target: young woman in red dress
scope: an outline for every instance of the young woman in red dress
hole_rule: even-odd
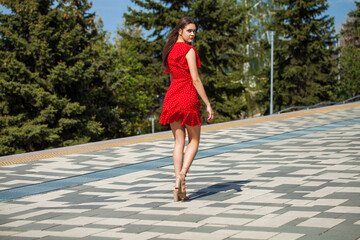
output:
[[[175,141],[173,153],[173,158],[176,181],[174,193],[174,201],[187,200],[185,185],[185,177],[189,169],[198,150],[200,138],[200,128],[201,124],[200,115],[200,103],[198,94],[206,105],[206,110],[208,114],[208,122],[212,121],[214,117],[214,113],[199,76],[198,71],[200,67],[200,60],[195,48],[190,45],[194,38],[198,28],[198,24],[194,19],[187,17],[182,17],[179,21],[175,28],[169,34],[167,43],[165,45],[162,52],[163,60],[163,65],[165,69],[165,73],[170,74],[171,84],[167,91],[164,101],[162,113],[159,122],[162,124],[170,124]],[[188,144],[184,154],[186,131],[187,129],[188,139]]]

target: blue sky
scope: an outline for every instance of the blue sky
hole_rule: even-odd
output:
[[[137,7],[131,0],[92,0],[93,4],[92,11],[96,12],[97,16],[102,18],[104,23],[104,30],[111,32],[113,32],[112,37],[114,37],[116,32],[117,26],[122,24],[123,20],[123,14],[128,11],[128,7]],[[347,17],[347,13],[351,10],[355,9],[356,7],[354,0],[328,0],[329,6],[327,13],[330,17],[335,17],[335,26],[338,33],[341,26],[345,21]]]
[[[136,5],[130,0],[88,0],[93,3],[92,11],[96,13],[97,17],[102,17],[104,24],[104,30],[114,33],[111,36],[114,37],[116,32],[117,26],[121,25],[123,21],[123,14],[128,11],[128,7],[136,8]],[[347,13],[351,10],[355,9],[356,7],[354,0],[328,0],[329,6],[327,13],[330,17],[335,17],[335,26],[338,33],[341,26],[345,21],[347,17]],[[4,8],[0,6],[0,11],[4,9]]]

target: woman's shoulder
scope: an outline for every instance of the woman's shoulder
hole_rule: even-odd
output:
[[[190,49],[194,49],[194,50],[196,49],[192,46],[184,42],[176,42],[174,47],[176,47],[174,48],[180,51],[184,51],[186,52],[190,50]]]
[[[199,56],[196,50],[193,46],[183,42],[179,42],[175,44],[177,49],[178,49],[177,53],[177,57],[176,58],[178,59],[179,63],[182,63],[184,68],[188,69],[188,64],[186,58],[187,55],[191,49],[193,49],[195,53],[196,58],[196,62],[199,69],[201,64]]]
[[[186,43],[182,42],[176,42],[174,46],[173,47],[172,51],[174,55],[181,57],[179,56],[183,56],[187,54],[190,50],[191,49],[193,49],[196,53],[197,55],[197,53],[196,49],[192,46]]]

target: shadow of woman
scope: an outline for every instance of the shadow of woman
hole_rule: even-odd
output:
[[[236,192],[240,192],[243,190],[240,188],[251,181],[231,181],[233,182],[228,182],[218,183],[199,190],[189,195],[190,201],[196,199],[207,197],[217,194],[221,192],[226,192],[230,190],[234,190]]]

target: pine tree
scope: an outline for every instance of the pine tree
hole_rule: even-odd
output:
[[[16,0],[1,0],[0,3],[12,12],[8,14],[0,13],[0,154],[9,154],[43,149],[51,147],[64,146],[102,139],[108,131],[107,123],[112,121],[114,117],[108,108],[112,103],[111,93],[102,81],[100,72],[101,68],[96,62],[100,57],[98,52],[94,50],[93,45],[104,37],[97,31],[94,21],[94,13],[88,13],[91,6],[86,0],[30,0],[26,1]]]
[[[243,64],[246,60],[246,56],[241,53],[241,44],[251,41],[251,34],[241,28],[246,10],[246,8],[241,6],[236,0],[226,0],[222,1],[212,0],[200,0],[196,1],[180,0],[162,0],[158,1],[150,0],[133,0],[143,10],[137,10],[131,9],[130,14],[125,14],[126,24],[142,28],[151,33],[147,38],[134,38],[138,45],[137,50],[144,55],[142,60],[145,69],[153,69],[149,71],[153,77],[154,89],[154,96],[164,96],[166,88],[164,82],[168,84],[168,82],[161,66],[161,50],[165,43],[166,35],[176,24],[181,17],[187,16],[195,18],[198,22],[200,26],[193,45],[198,50],[202,64],[200,71],[201,77],[208,95],[217,114],[217,121],[221,121],[233,119],[238,119],[243,116],[247,110],[246,103],[242,95],[245,90],[243,83]]]
[[[270,26],[270,30],[275,30],[274,73],[274,111],[280,110],[290,106],[305,105],[311,105],[323,101],[329,101],[334,97],[335,75],[333,70],[336,63],[332,60],[332,56],[336,53],[334,49],[335,44],[334,25],[334,19],[323,14],[328,8],[328,4],[323,0],[315,0],[311,1],[299,0],[279,0],[276,1],[272,24]]]
[[[342,100],[359,95],[360,93],[360,2],[356,2],[356,9],[348,13],[348,18],[346,22],[343,26],[341,32],[342,44],[340,62],[341,69],[340,70],[340,80],[339,85],[340,89],[340,94],[339,98]]]

